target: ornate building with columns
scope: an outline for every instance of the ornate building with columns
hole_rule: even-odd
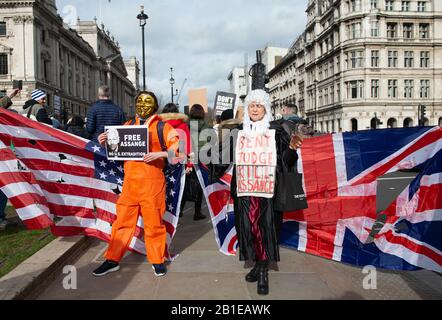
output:
[[[104,31],[104,26],[98,27],[96,21],[84,22],[78,20],[76,26],[68,26],[58,14],[55,4],[55,0],[29,0],[25,1],[3,0],[0,3],[0,90],[9,93],[12,89],[12,80],[23,80],[23,90],[20,96],[14,99],[14,108],[20,112],[25,101],[29,99],[32,91],[37,88],[46,91],[48,95],[48,105],[53,108],[54,115],[59,115],[65,120],[70,115],[86,116],[88,109],[93,102],[97,100],[97,90],[100,85],[105,84],[111,87],[113,101],[120,105],[127,114],[133,114],[133,100],[136,93],[136,85],[129,80],[127,71],[118,44],[108,31]]]
[[[291,49],[288,57],[284,58],[287,66],[281,65],[279,69],[271,72],[272,86],[279,94],[274,94],[274,105],[278,106],[288,98],[304,108],[304,114],[318,131],[329,132],[360,130],[377,128],[417,126],[419,114],[418,109],[421,104],[426,106],[425,124],[432,125],[442,124],[442,68],[442,1],[434,0],[309,0],[307,8],[307,24],[304,33],[297,42],[302,44]],[[296,82],[298,85],[286,86],[287,81]]]

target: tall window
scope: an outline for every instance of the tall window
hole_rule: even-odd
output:
[[[365,67],[364,66],[364,52],[362,51],[352,51],[347,54],[349,61],[347,62],[348,64],[348,69],[352,69]]]
[[[387,23],[387,37],[390,38],[397,38],[397,23]]]
[[[372,50],[371,53],[371,67],[376,68],[380,67],[379,66],[379,50]]]
[[[364,59],[364,51],[357,51],[357,68],[363,68],[365,66]]]
[[[394,9],[394,1],[392,0],[386,0],[386,5],[385,10],[388,11],[393,11]]]
[[[347,82],[348,98],[349,99],[359,99],[364,97],[364,81],[360,80],[358,81],[353,81]]]
[[[341,71],[340,66],[340,56],[337,56],[336,58],[336,62],[337,72],[340,72]]]
[[[330,89],[330,102],[332,105],[335,101],[334,96],[334,86],[331,86]]]
[[[429,68],[430,66],[430,52],[428,51],[421,51],[420,54],[420,67],[423,68]]]
[[[429,37],[429,24],[420,24],[419,27],[419,34],[421,39],[428,39]]]
[[[421,98],[429,98],[430,92],[430,80],[421,80],[420,97]]]
[[[410,1],[402,1],[402,11],[409,11],[410,9]]]
[[[409,23],[405,23],[403,26],[403,37],[406,39],[410,39],[414,38],[413,35],[413,24]]]
[[[0,75],[7,75],[8,73],[8,55],[6,54],[0,54]]]
[[[379,80],[375,79],[377,80],[371,80],[371,98],[379,98]]]
[[[337,85],[336,94],[336,98],[338,102],[341,101],[340,91],[340,87],[341,87],[339,83]]]
[[[371,0],[371,8],[373,9],[377,9],[378,7],[378,0]]]
[[[414,86],[414,80],[410,79],[406,79],[405,81],[404,79],[404,98],[413,98]]]
[[[353,39],[360,38],[361,36],[361,23],[353,23],[349,25],[348,25],[347,29],[348,33],[348,37],[349,39]]]
[[[414,52],[412,51],[405,51],[404,60],[404,67],[407,68],[413,68],[414,66]]]
[[[6,23],[4,22],[0,22],[0,36],[4,36],[8,35],[6,33]]]
[[[361,7],[361,0],[350,0],[349,3],[349,11],[352,12],[360,11]]]
[[[396,80],[388,80],[388,97],[391,98],[397,98],[398,94],[398,81]]]
[[[334,75],[334,61],[332,60],[330,61],[329,62],[330,74],[331,76]]]
[[[375,20],[371,22],[371,36],[374,37],[378,37],[379,35],[379,21]]]
[[[426,10],[426,2],[424,1],[418,1],[418,7],[417,5],[418,11],[419,12],[425,12]]]
[[[388,51],[388,67],[391,68],[397,68],[398,66],[398,51]]]

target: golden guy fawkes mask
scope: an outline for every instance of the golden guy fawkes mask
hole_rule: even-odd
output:
[[[154,113],[156,108],[154,99],[151,95],[147,94],[141,94],[138,98],[136,102],[136,112],[138,116],[144,119],[146,119]]]

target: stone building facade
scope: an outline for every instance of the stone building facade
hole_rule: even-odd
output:
[[[46,91],[48,95],[48,105],[52,108],[55,115],[59,115],[64,120],[73,113],[85,117],[89,107],[97,98],[98,87],[103,84],[111,85],[112,91],[112,99],[122,107],[126,113],[131,114],[133,110],[133,99],[136,94],[136,89],[133,83],[127,78],[128,74],[118,45],[108,32],[97,26],[96,21],[90,22],[78,22],[76,26],[67,26],[58,14],[54,0],[30,0],[24,1],[2,0],[0,4],[0,89],[9,93],[12,89],[12,80],[23,80],[23,90],[20,96],[15,99],[13,107],[20,112],[25,101],[29,99],[32,91],[37,88]]]
[[[304,114],[318,131],[329,132],[360,130],[375,128],[400,127],[414,126],[418,124],[418,108],[421,103],[426,106],[426,125],[436,125],[442,122],[442,71],[442,1],[432,0],[413,1],[387,0],[310,0],[307,9],[307,24],[304,34],[296,41],[303,44],[291,48],[291,62],[292,78],[296,85],[284,89],[283,99],[288,96],[298,104],[303,104]],[[271,74],[274,88],[281,88],[281,83],[275,79],[287,72],[285,67]],[[281,103],[276,95],[274,101],[276,105]]]

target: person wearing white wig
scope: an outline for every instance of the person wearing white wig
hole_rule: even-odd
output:
[[[231,186],[231,195],[234,201],[235,223],[238,238],[240,261],[251,261],[255,262],[253,269],[245,276],[246,282],[257,282],[257,292],[261,295],[269,294],[268,267],[270,262],[278,262],[280,258],[278,244],[279,232],[282,221],[282,212],[275,212],[273,208],[273,198],[258,195],[248,196],[238,192],[237,165],[235,162]],[[238,130],[243,130],[244,135],[255,133],[266,135],[275,131],[277,165],[275,170],[282,170],[283,163],[289,168],[296,168],[298,157],[296,150],[302,146],[302,137],[294,136],[290,137],[286,131],[276,122],[272,121],[270,96],[264,90],[254,90],[246,97],[244,108],[244,118],[243,123]],[[218,171],[214,176],[219,177],[224,173]]]

